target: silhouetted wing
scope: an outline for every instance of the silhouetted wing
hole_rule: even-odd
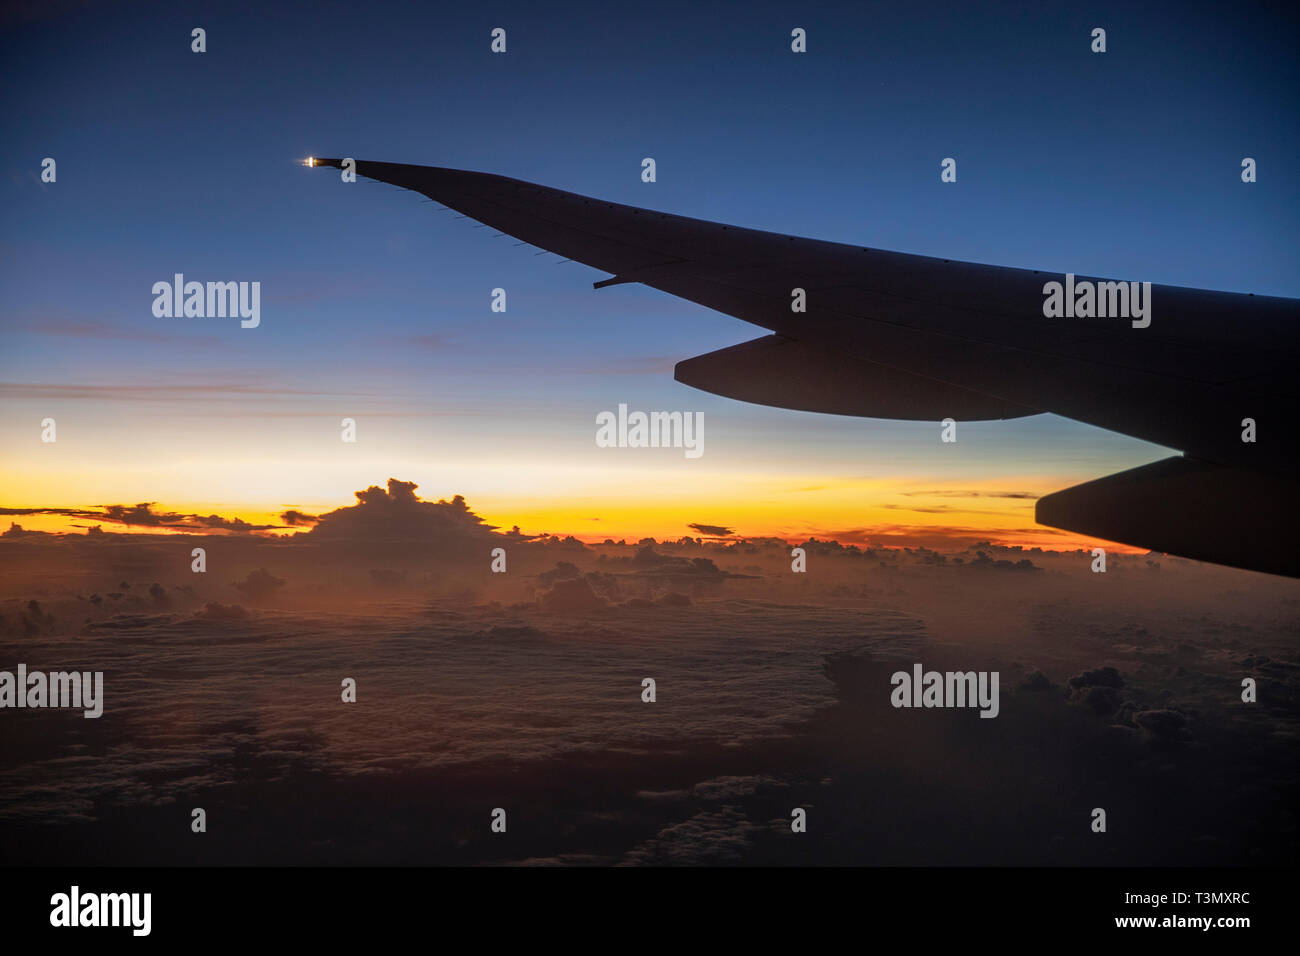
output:
[[[689,385],[742,400],[790,408],[874,417],[972,420],[1051,412],[1169,447],[1218,468],[1197,475],[1201,494],[1178,503],[1190,486],[1170,469],[1142,474],[1143,495],[1167,495],[1172,512],[1160,528],[1145,505],[1118,494],[1124,483],[1093,482],[1041,500],[1037,518],[1056,527],[1207,560],[1300,576],[1300,559],[1256,561],[1241,543],[1251,508],[1261,508],[1276,540],[1296,540],[1294,451],[1287,435],[1300,410],[1296,300],[1153,285],[1150,327],[1136,329],[1127,318],[1044,318],[1044,284],[1062,275],[952,261],[775,234],[621,205],[494,175],[432,167],[357,161],[357,174],[416,191],[535,246],[612,274],[596,287],[636,281],[763,327],[776,334],[679,363],[675,377]],[[1202,522],[1192,510],[1207,487],[1223,487],[1216,509],[1228,519]],[[1257,441],[1242,441],[1243,419],[1254,419]],[[1101,520],[1110,495],[1116,496],[1111,520]],[[791,310],[800,289],[807,311]],[[339,168],[341,160],[320,158],[313,163]]]
[[[996,397],[859,358],[851,353],[827,350],[778,335],[769,335],[677,363],[674,378],[685,384],[739,400],[788,409],[875,418],[939,421],[946,417],[969,421],[1013,418],[1036,414],[1036,409],[1020,407]]]
[[[1270,573],[1300,576],[1297,559],[1294,479],[1176,456],[1068,488],[1037,500],[1036,520],[1042,524],[1190,558]]]

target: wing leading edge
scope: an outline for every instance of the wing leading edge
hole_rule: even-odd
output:
[[[1296,541],[1294,452],[1283,436],[1300,411],[1296,300],[1152,285],[1148,301],[1152,321],[1142,329],[1120,319],[1050,319],[1043,316],[1044,284],[1060,274],[958,262],[769,233],[622,205],[496,175],[435,167],[356,161],[356,174],[417,192],[525,242],[611,274],[596,288],[636,281],[752,323],[774,334],[678,363],[675,377],[686,384],[740,400],[794,409],[881,418],[980,420],[1050,412],[1180,450],[1186,454],[1041,498],[1035,515],[1041,524],[1183,556],[1300,577],[1298,548],[1264,543]],[[804,289],[806,312],[791,312],[791,294]],[[1242,442],[1243,420],[1254,419],[1257,441]],[[314,159],[310,164],[342,168],[341,159]]]

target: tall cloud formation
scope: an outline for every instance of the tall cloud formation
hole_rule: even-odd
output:
[[[497,539],[496,526],[488,525],[470,510],[461,494],[449,501],[425,502],[415,494],[418,484],[389,478],[386,489],[374,485],[356,493],[357,503],[318,516],[289,508],[280,514],[281,524],[254,524],[239,518],[154,510],[157,502],[142,502],[134,505],[114,504],[85,508],[0,508],[0,515],[13,516],[52,514],[126,526],[198,533],[221,532],[244,533],[292,528],[311,528],[305,536],[311,543],[358,542],[384,542],[409,545],[429,545]]]
[[[471,510],[460,494],[451,500],[425,501],[415,494],[418,484],[390,478],[385,489],[375,485],[355,493],[358,503],[320,515],[313,528],[299,537],[313,544],[372,548],[391,556],[462,556],[467,548],[503,540],[495,531],[497,526],[487,524]]]

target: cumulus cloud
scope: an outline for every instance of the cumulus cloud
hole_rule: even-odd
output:
[[[40,534],[40,532],[30,531],[25,530],[23,527],[15,522],[11,522],[9,529],[0,535],[0,537],[28,537],[34,535]]]
[[[0,508],[0,515],[59,515],[123,525],[177,531],[246,533],[290,527],[309,528],[310,540],[316,543],[362,541],[419,544],[432,548],[503,536],[491,534],[497,529],[472,512],[460,494],[450,501],[424,502],[415,493],[417,484],[390,478],[386,489],[375,485],[355,493],[358,503],[317,516],[290,507],[280,514],[281,524],[254,524],[238,518],[157,510],[157,502],[141,502],[133,505],[109,504],[92,509],[51,507],[41,508]]]
[[[745,578],[751,575],[722,571],[710,557],[687,557],[665,554],[656,550],[652,544],[644,544],[630,557],[605,560],[604,565],[613,568],[627,568],[634,576],[669,581],[673,579],[720,580],[728,578]]]
[[[263,600],[275,594],[286,583],[284,579],[277,577],[264,568],[258,568],[248,574],[244,581],[232,583],[232,586],[238,590],[248,598],[254,600]]]
[[[594,592],[590,583],[584,578],[557,580],[554,587],[539,598],[543,609],[550,612],[561,613],[579,612],[593,610],[604,607],[606,602]]]
[[[993,559],[986,552],[981,550],[976,552],[975,557],[968,562],[967,566],[973,568],[1013,571],[1021,571],[1030,572],[1040,570],[1032,561],[1026,558],[1014,562],[1007,559]]]
[[[0,544],[0,631],[20,659],[98,668],[117,675],[106,700],[128,721],[53,720],[34,712],[0,760],[0,821],[9,858],[25,862],[154,863],[205,851],[166,823],[180,798],[201,805],[209,788],[223,787],[222,800],[256,791],[254,808],[227,814],[220,860],[239,863],[396,862],[650,863],[1111,865],[1284,863],[1295,855],[1285,802],[1268,797],[1295,788],[1292,721],[1300,678],[1294,652],[1295,583],[1208,567],[1170,568],[1096,604],[1083,600],[1075,558],[1031,555],[1047,568],[1025,601],[1024,575],[955,571],[922,552],[899,552],[888,568],[846,557],[823,562],[809,586],[788,572],[788,548],[751,554],[751,543],[657,545],[635,562],[636,544],[582,549],[541,544],[523,561],[505,535],[512,568],[494,592],[484,547],[471,577],[482,598],[462,598],[456,574],[393,563],[384,537],[384,556],[358,559],[350,545],[322,555],[305,531],[289,539],[231,537],[209,553],[209,575],[191,574],[186,544],[155,536],[6,538]],[[919,714],[889,707],[888,674],[919,659],[935,669],[1000,669],[1005,693],[1034,664],[1021,686],[1045,691],[1008,695],[994,735],[970,712]],[[1094,799],[1099,787],[1128,814],[1124,840],[1101,846],[1085,825],[1058,841],[1061,798]],[[714,573],[684,571],[691,610],[654,609],[678,584],[643,572],[688,567],[697,554],[765,577],[712,584]],[[548,615],[523,595],[564,581],[606,598],[611,608],[588,615]],[[561,836],[517,848],[488,833],[484,808],[498,805],[502,779],[511,785],[511,830]],[[340,595],[341,586],[403,579],[435,593],[417,601]],[[339,678],[357,672],[357,634],[366,635],[361,707],[339,715]],[[229,584],[288,577],[274,615]],[[416,489],[372,493],[364,507],[420,510]],[[430,779],[446,794],[452,829],[427,826]],[[1235,684],[1244,674],[1259,677],[1260,704],[1242,707]],[[789,811],[814,805],[808,835],[791,835]],[[951,806],[982,826],[934,828]],[[658,679],[660,704],[640,703],[640,677]],[[1123,696],[1118,714],[1098,720],[1087,707]],[[935,581],[956,583],[933,620]],[[827,588],[841,583],[868,601],[829,599]],[[991,559],[1031,556],[983,545]],[[634,607],[613,607],[617,584]],[[321,796],[304,811],[303,792]]]
[[[1137,712],[1133,716],[1133,723],[1147,733],[1150,738],[1156,742],[1165,744],[1177,742],[1188,738],[1187,717],[1182,713],[1172,709],[1157,709]]]
[[[385,489],[375,485],[355,493],[358,503],[320,515],[314,526],[304,537],[310,543],[378,548],[395,556],[422,554],[462,558],[466,552],[487,542],[501,540],[502,536],[495,534],[496,526],[487,524],[471,510],[463,497],[457,494],[450,500],[424,501],[416,493],[417,483],[390,478]]]
[[[692,795],[709,800],[737,799],[751,796],[763,789],[783,788],[787,785],[781,781],[768,775],[755,775],[751,776],[721,776],[697,783],[692,788]]]
[[[1106,666],[1099,668],[1085,671],[1068,679],[1069,687],[1076,690],[1095,686],[1119,688],[1124,687],[1124,679],[1116,668],[1112,666]]]
[[[718,810],[701,813],[689,819],[663,828],[655,837],[628,852],[623,861],[625,865],[733,864],[742,861],[752,846],[753,835],[760,829],[748,820],[744,814],[732,807],[724,806]]]
[[[1081,704],[1100,716],[1108,716],[1116,713],[1123,703],[1120,690],[1124,685],[1124,680],[1117,669],[1111,666],[1107,666],[1083,672],[1068,679],[1068,695],[1074,701]]]

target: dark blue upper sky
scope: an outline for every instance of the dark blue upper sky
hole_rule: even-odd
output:
[[[414,410],[569,409],[586,443],[591,410],[627,401],[653,407],[702,408],[801,440],[898,428],[739,406],[673,383],[671,362],[757,335],[745,324],[634,285],[592,293],[593,270],[491,236],[409,194],[296,164],[310,153],[491,171],[607,199],[759,228],[956,259],[1285,296],[1300,296],[1296,22],[1285,14],[1231,4],[1005,4],[997,13],[970,3],[655,3],[643,4],[90,4],[7,16],[0,55],[4,77],[0,239],[5,381],[28,383],[230,382],[365,395],[376,414],[414,414]],[[254,332],[224,320],[159,321],[150,312],[150,286],[181,271],[191,278],[261,280],[263,325]],[[1114,460],[1147,460],[1142,444],[1054,419],[1008,433],[997,449],[1079,433]],[[508,314],[488,311],[491,288],[510,291]],[[58,184],[39,183],[41,159],[58,160]],[[791,28],[807,29],[808,54],[790,53]],[[507,29],[508,53],[491,54],[489,31]],[[940,160],[957,159],[958,183],[940,183]],[[190,29],[207,29],[207,53],[190,52]],[[1257,159],[1259,182],[1241,183],[1240,161]],[[1090,30],[1106,28],[1108,52],[1090,52]],[[656,158],[658,182],[641,183],[640,161]]]

